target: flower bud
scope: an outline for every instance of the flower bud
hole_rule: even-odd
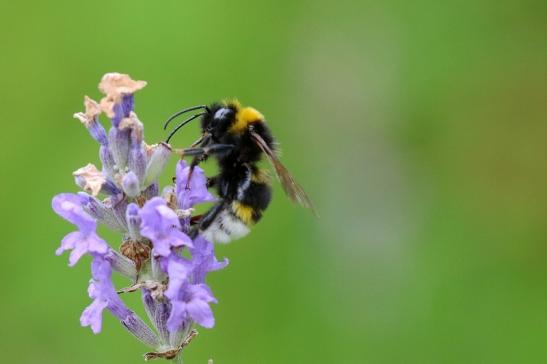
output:
[[[112,210],[100,201],[94,197],[87,194],[88,193],[81,192],[77,194],[83,198],[83,209],[100,223],[114,230],[121,232],[125,231],[124,227],[120,224],[114,215]]]
[[[126,220],[128,227],[129,232],[131,239],[136,241],[141,239],[142,237],[140,233],[140,229],[141,219],[139,215],[139,207],[134,203],[132,203],[127,206],[126,215]]]
[[[140,184],[138,179],[136,175],[133,171],[129,171],[129,172],[125,174],[122,180],[122,187],[124,191],[128,196],[133,198],[138,196],[140,193]]]
[[[145,174],[144,182],[144,186],[148,186],[153,182],[157,180],[160,175],[165,167],[171,155],[171,149],[166,143],[161,143],[156,145],[152,151],[152,154],[148,163]]]
[[[128,161],[128,165],[129,169],[135,173],[141,185],[144,181],[144,179],[146,168],[146,158],[144,150],[142,143],[136,144],[132,143],[130,149]]]
[[[124,94],[122,97],[122,101],[121,105],[122,109],[122,114],[124,117],[128,117],[133,110],[134,108],[134,95],[132,94]]]
[[[109,179],[107,179],[103,185],[101,191],[102,192],[106,194],[113,195],[121,193],[121,190],[117,187],[115,183]]]
[[[108,143],[105,130],[102,125],[98,121],[98,117],[101,111],[100,106],[97,102],[85,95],[84,102],[85,108],[85,112],[74,113],[74,118],[79,119],[86,127],[93,138],[98,141],[101,145],[105,145]]]
[[[141,185],[143,183],[147,159],[143,141],[144,128],[142,123],[134,112],[130,111],[128,116],[122,119],[119,125],[119,129],[128,130],[130,139],[129,145],[128,166],[137,176]]]
[[[128,204],[126,198],[120,194],[118,195],[113,195],[108,198],[104,200],[106,207],[110,208],[113,214],[117,220],[124,228],[124,230],[127,230],[127,225],[125,217],[125,212]]]
[[[116,104],[113,100],[112,110],[113,116],[111,117],[112,125],[117,128],[123,123],[123,119],[128,117],[133,109],[134,101],[134,96],[131,94],[125,94],[120,96],[121,98],[121,102]]]
[[[110,263],[113,269],[118,272],[124,276],[132,279],[136,279],[137,273],[135,263],[115,250],[110,249],[105,257]]]
[[[121,129],[112,127],[109,132],[109,147],[112,153],[113,158],[119,171],[123,170],[127,165],[129,150],[129,137],[130,129]]]
[[[102,145],[107,145],[108,143],[106,132],[104,128],[98,121],[93,121],[95,122],[90,123],[88,127],[88,130],[91,136]]]
[[[158,182],[153,182],[155,183],[150,184],[144,191],[143,193],[146,200],[148,200],[159,195],[159,189]]]
[[[99,150],[99,157],[102,163],[104,173],[111,179],[113,179],[116,173],[115,162],[113,158],[112,154],[108,146],[106,145],[101,145],[100,149]]]
[[[167,300],[158,300],[153,297],[153,295],[149,289],[142,289],[142,299],[148,316],[153,323],[157,330],[161,341],[164,344],[169,344],[169,339],[170,335],[168,329],[167,331],[166,323],[170,313],[170,306]],[[174,346],[178,345],[177,342]]]
[[[159,341],[157,335],[150,329],[146,323],[132,312],[131,314],[125,317],[125,319],[120,321],[126,329],[138,339],[146,345],[150,347],[155,348],[159,346]],[[117,314],[113,312],[115,316]]]

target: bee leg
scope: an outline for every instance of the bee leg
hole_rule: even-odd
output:
[[[211,188],[216,186],[218,184],[219,180],[219,176],[218,175],[216,176],[212,176],[207,178],[207,185],[206,183],[207,188]]]
[[[212,155],[221,156],[230,152],[235,146],[231,144],[213,144],[205,147],[188,148],[184,149],[183,148],[180,152],[182,156],[195,156],[200,157]]]
[[[192,161],[190,165],[190,169],[189,171],[187,180],[185,188],[186,190],[190,190],[190,182],[195,168],[203,159],[203,157],[195,156]]]
[[[218,215],[223,209],[225,204],[221,201],[215,205],[203,215],[202,215],[200,220],[190,229],[189,236],[193,239],[201,232],[207,229],[212,223]]]
[[[199,222],[204,215],[202,214],[200,215],[196,215],[191,217],[190,220],[190,225],[193,226],[199,223]]]
[[[202,161],[206,159],[209,155],[213,155],[220,156],[229,152],[234,148],[234,145],[228,144],[212,144],[212,145],[204,147],[188,148],[184,149],[180,152],[182,157],[187,156],[194,156],[190,166],[190,170],[186,185],[186,189],[189,189],[191,179],[194,168]]]

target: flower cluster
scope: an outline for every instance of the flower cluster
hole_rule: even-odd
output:
[[[103,310],[108,309],[127,330],[153,350],[145,358],[180,358],[180,350],[196,333],[192,330],[194,323],[209,329],[215,323],[210,304],[217,302],[205,280],[207,273],[225,267],[228,260],[218,261],[214,254],[214,245],[199,235],[193,239],[188,235],[194,205],[215,200],[206,188],[206,177],[199,167],[194,170],[189,184],[188,179],[190,169],[182,159],[176,166],[176,184],[166,187],[159,193],[158,180],[172,153],[170,146],[164,143],[148,145],[143,140],[143,126],[134,111],[134,93],[145,86],[146,82],[132,80],[127,74],[109,73],[102,78],[98,89],[105,95],[99,103],[85,96],[85,112],[75,114],[99,145],[99,157],[103,168],[88,164],[73,173],[76,184],[84,191],[76,193],[61,193],[53,198],[52,207],[57,214],[76,226],[77,230],[65,236],[56,252],[58,256],[69,249],[69,265],[74,266],[84,254],[91,256],[91,279],[88,290],[92,302],[83,312],[80,319],[82,326],[90,326],[94,334],[101,331]],[[141,290],[143,303],[153,328],[146,323],[122,301],[119,294]],[[122,241],[119,251],[113,248],[96,233],[98,223],[121,233]],[[114,270],[131,280],[129,287],[117,291],[112,281]],[[112,125],[108,133],[98,120],[101,113],[108,115]]]

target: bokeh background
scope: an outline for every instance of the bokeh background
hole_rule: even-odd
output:
[[[88,302],[89,258],[69,269],[66,256],[54,257],[54,251],[71,226],[50,211],[51,196],[62,191],[77,191],[70,173],[88,162],[98,163],[97,146],[72,114],[82,110],[83,95],[100,98],[96,86],[103,73],[116,70],[150,82],[136,97],[136,111],[145,124],[148,143],[163,139],[162,120],[180,108],[232,96],[263,111],[283,148],[283,161],[315,200],[321,215],[319,219],[285,199],[278,185],[271,209],[249,237],[218,249],[218,256],[231,259],[228,269],[211,274],[209,281],[220,303],[214,307],[217,323],[213,330],[202,329],[199,336],[184,352],[187,363],[269,363],[547,363],[547,90],[547,2],[541,1],[320,1],[108,1],[88,1],[4,1],[0,4],[1,142],[0,214],[1,238],[0,358],[1,363],[140,363],[146,348],[125,332],[116,320],[105,313],[103,332],[97,336],[79,325],[79,315]],[[179,146],[187,146],[199,132],[194,124],[174,140]],[[104,233],[114,247],[119,245],[119,236]],[[129,305],[140,305],[138,295],[127,297]],[[173,160],[164,182],[168,182],[175,169]]]

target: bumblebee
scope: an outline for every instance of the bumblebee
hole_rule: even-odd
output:
[[[257,166],[264,154],[273,167],[283,189],[290,199],[314,211],[313,204],[305,192],[279,160],[275,142],[263,115],[253,107],[243,107],[236,101],[229,101],[197,106],[182,110],[171,116],[164,125],[164,130],[171,121],[179,116],[192,111],[201,111],[182,122],[171,132],[166,140],[167,144],[178,130],[191,121],[200,118],[202,135],[190,148],[174,150],[183,157],[192,156],[188,181],[195,166],[211,157],[215,158],[219,167],[218,175],[208,178],[208,187],[216,187],[220,200],[204,214],[193,220],[192,235],[202,234],[207,240],[219,243],[227,243],[248,234],[251,227],[259,221],[271,200],[272,192],[268,171]]]

